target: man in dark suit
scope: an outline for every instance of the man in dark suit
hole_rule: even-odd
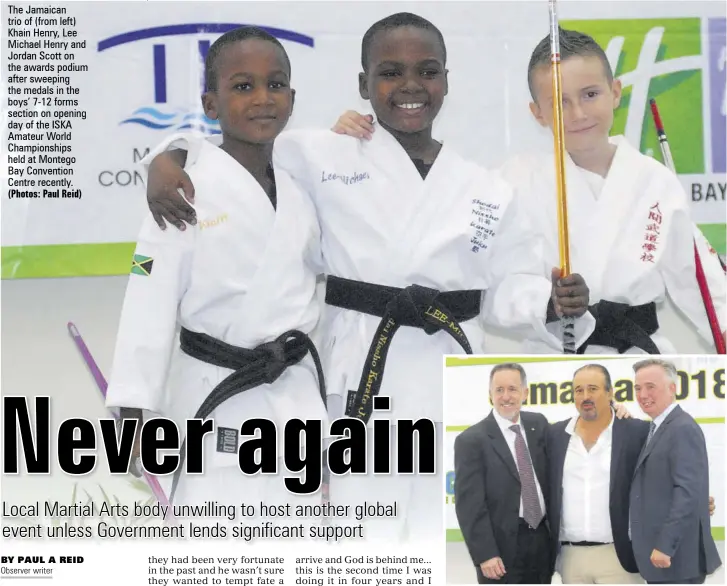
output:
[[[454,447],[455,471],[455,509],[465,542],[476,569],[478,583],[550,583],[554,571],[546,515],[548,492],[546,450],[547,419],[541,414],[520,411],[528,389],[525,372],[520,364],[504,363],[493,367],[490,377],[490,395],[494,408],[487,417],[458,435]]]
[[[550,425],[548,441],[550,496],[549,520],[554,557],[560,556],[558,569],[564,583],[641,583],[628,532],[628,501],[632,475],[649,430],[649,424],[643,420],[617,417],[612,408],[613,391],[609,371],[599,364],[588,364],[578,369],[573,377],[574,400],[579,416]]]
[[[704,583],[706,575],[714,572],[722,564],[711,534],[709,514],[709,472],[705,438],[699,425],[675,403],[677,372],[672,362],[656,359],[649,359],[634,364],[636,397],[643,411],[653,418],[646,443],[638,459],[630,490],[630,526],[634,555],[641,575],[650,583]]]

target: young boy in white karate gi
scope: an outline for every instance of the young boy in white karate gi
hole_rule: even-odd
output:
[[[207,117],[219,120],[222,133],[219,147],[203,141],[195,145],[194,162],[186,169],[199,190],[198,225],[186,231],[160,231],[150,213],[145,219],[137,243],[119,327],[106,405],[122,408],[122,416],[139,419],[143,409],[174,419],[182,432],[187,418],[214,419],[215,431],[204,438],[204,474],[176,474],[173,505],[200,505],[210,500],[227,506],[301,503],[316,504],[321,496],[299,497],[285,487],[282,442],[284,425],[293,419],[326,420],[324,386],[316,350],[308,336],[320,317],[315,291],[320,259],[320,231],[313,206],[285,171],[272,165],[273,141],[284,128],[292,112],[294,93],[290,86],[291,64],[281,43],[261,29],[250,27],[227,32],[210,47],[205,66],[206,93],[201,97]],[[252,418],[268,419],[277,426],[277,434],[263,451],[276,450],[277,474],[244,475],[238,464],[238,447],[242,440],[240,425]]]
[[[538,243],[513,205],[512,190],[495,174],[467,161],[432,137],[432,126],[448,91],[445,44],[440,31],[433,24],[411,13],[395,14],[374,24],[363,37],[360,95],[370,101],[382,128],[370,144],[327,131],[289,131],[276,140],[274,156],[312,197],[321,224],[323,255],[328,276],[322,347],[331,415],[358,417],[371,424],[376,419],[428,419],[436,423],[436,474],[420,475],[373,475],[370,448],[368,475],[331,476],[331,500],[339,505],[378,501],[398,504],[398,518],[370,519],[366,522],[366,538],[440,540],[443,526],[441,499],[443,477],[440,440],[442,431],[442,355],[466,351],[485,352],[481,293],[497,285],[508,273],[536,281],[536,288],[550,298],[553,288],[550,278],[542,279]],[[177,224],[180,214],[163,212],[169,201],[174,209],[185,206],[175,186],[190,187],[172,153],[157,157],[150,169],[148,196],[154,211]],[[502,299],[501,311],[489,314],[500,320],[545,322],[548,300],[534,311],[518,294]],[[555,291],[574,315],[585,313],[588,296],[576,274]],[[371,394],[391,397],[391,409],[371,414]],[[171,137],[162,149],[177,141],[180,137]],[[397,445],[392,425],[392,453]],[[201,140],[185,135],[191,145]]]
[[[604,51],[590,36],[578,32],[563,30],[560,35],[561,47],[565,145],[568,152],[566,170],[571,263],[573,270],[584,276],[590,293],[590,312],[596,319],[596,329],[578,351],[589,353],[674,353],[674,345],[660,333],[656,308],[664,302],[667,293],[707,342],[714,343],[695,275],[694,243],[696,239],[723,337],[725,333],[726,278],[716,254],[691,219],[688,199],[677,177],[668,168],[630,145],[623,136],[608,138],[621,97],[621,82],[615,79]],[[531,225],[542,235],[546,247],[544,271],[558,261],[558,236],[553,151],[516,155],[502,166],[503,175],[516,189],[521,207],[529,212]],[[533,101],[529,108],[539,124],[552,129],[552,92],[550,43],[547,36],[534,49],[528,68],[528,82]],[[367,138],[373,133],[372,120],[354,112],[345,113],[333,130]],[[525,352],[551,352],[559,350],[552,337],[542,337],[542,332],[532,328],[526,338]],[[532,290],[531,294],[547,302],[547,294]],[[551,312],[552,327],[558,326]]]
[[[667,293],[705,340],[714,343],[695,275],[694,240],[695,236],[724,338],[727,282],[718,258],[691,219],[689,202],[677,177],[658,161],[641,153],[622,136],[609,138],[614,112],[621,100],[621,82],[616,80],[603,50],[590,36],[574,31],[561,31],[561,50],[566,148],[568,152],[567,169],[569,220],[573,269],[583,275],[589,287],[591,310],[597,318],[597,328],[584,348],[585,352],[622,352],[675,353],[674,345],[660,332],[656,310],[664,301]],[[504,164],[504,174],[529,201],[525,204],[549,244],[546,256],[557,259],[555,179],[551,153],[518,156]],[[541,125],[552,128],[552,91],[549,36],[535,47],[528,68],[528,81],[533,101],[530,106],[532,114]]]

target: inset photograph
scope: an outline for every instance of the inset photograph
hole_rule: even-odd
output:
[[[724,359],[714,356],[607,356],[568,357],[446,357],[444,370],[445,426],[444,464],[447,471],[445,503],[447,528],[447,582],[451,584],[536,583],[724,583],[725,440]]]

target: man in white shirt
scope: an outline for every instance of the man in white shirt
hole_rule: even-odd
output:
[[[551,425],[548,438],[551,505],[549,511],[551,526],[551,542],[558,560],[557,567],[564,583],[641,583],[628,534],[628,508],[624,505],[628,499],[631,477],[649,429],[649,423],[636,419],[617,419],[611,404],[613,393],[610,376],[606,368],[598,364],[589,364],[578,369],[573,378],[574,399],[579,416]]]
[[[486,418],[461,433],[455,440],[455,499],[457,518],[476,570],[479,583],[551,583],[555,547],[548,543],[549,536],[559,536],[550,521],[551,484],[547,480],[546,436],[549,432],[546,418],[539,413],[521,411],[521,406],[529,391],[525,372],[521,364],[501,363],[492,368],[490,375],[490,398],[494,408]],[[645,437],[644,433],[633,456],[633,465]],[[616,412],[617,419],[628,412],[623,409]],[[629,495],[627,486],[622,497]]]
[[[632,479],[649,434],[650,422],[624,417],[625,410],[620,405],[616,414],[612,403],[613,393],[610,373],[601,364],[587,364],[576,371],[573,378],[574,400],[579,416],[551,425],[548,437],[549,489],[550,500],[548,512],[554,556],[563,583],[643,583],[632,546],[629,530],[629,509],[626,505],[632,490]],[[711,496],[708,500],[709,515],[714,510]],[[647,414],[653,415],[643,403],[642,408]]]

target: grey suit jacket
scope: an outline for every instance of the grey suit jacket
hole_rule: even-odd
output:
[[[678,582],[714,572],[722,564],[711,534],[708,505],[709,491],[709,472],[705,439],[701,429],[691,416],[677,406],[658,428],[651,441],[645,445],[638,459],[630,491],[630,506],[632,546],[640,574],[648,581]],[[649,559],[654,549],[671,556],[671,567],[662,569],[656,568]]]

